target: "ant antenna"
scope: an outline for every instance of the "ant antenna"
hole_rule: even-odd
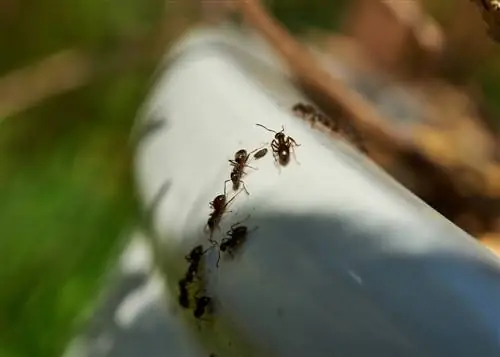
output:
[[[217,269],[218,269],[221,255],[220,249],[218,252],[218,258],[216,264]],[[221,240],[221,244],[228,239],[224,238],[225,239]]]
[[[256,125],[261,127],[267,130],[276,134],[283,132],[284,132],[285,128],[284,130],[284,125],[281,126],[281,128],[282,128],[280,132],[278,132],[268,128],[261,124],[256,124]]]
[[[261,124],[256,124],[256,125],[261,127],[271,132],[276,133],[277,133],[277,132],[273,130],[268,128]]]

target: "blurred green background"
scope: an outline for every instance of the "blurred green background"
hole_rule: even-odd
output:
[[[31,64],[55,52],[70,48],[81,49],[93,55],[96,75],[87,85],[50,98],[15,115],[0,119],[0,276],[0,356],[56,356],[61,354],[68,340],[83,324],[101,284],[100,278],[125,244],[126,233],[137,221],[138,206],[134,195],[130,168],[131,150],[128,145],[129,133],[138,108],[147,93],[158,57],[134,53],[129,58],[119,55],[128,45],[143,38],[154,37],[168,19],[187,15],[181,12],[171,17],[164,17],[165,3],[159,0],[121,1],[73,0],[71,4],[59,0],[33,1],[0,0],[0,79],[11,71]],[[296,33],[311,26],[327,29],[336,29],[345,1],[305,0],[273,0],[273,13]],[[494,100],[500,86],[498,74],[489,72],[482,68],[482,79],[492,106],[500,107],[500,100]],[[119,70],[122,60],[134,62]]]

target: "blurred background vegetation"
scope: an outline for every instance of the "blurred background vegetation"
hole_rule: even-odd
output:
[[[151,84],[151,77],[165,47],[196,13],[189,5],[158,0],[134,1],[73,0],[70,4],[58,0],[34,1],[0,0],[0,195],[2,204],[0,210],[0,356],[18,357],[56,356],[61,354],[67,342],[82,325],[101,284],[100,278],[123,247],[127,231],[137,220],[138,205],[133,193],[133,185],[130,167],[132,152],[128,144],[130,130],[138,108]],[[306,0],[275,0],[270,2],[273,14],[295,34],[311,27],[334,31],[340,27],[345,1]],[[490,56],[479,64],[467,58],[467,49],[458,47],[449,58],[447,77],[458,82],[473,78],[482,86],[487,103],[495,119],[500,112],[500,74],[498,70],[499,55]],[[68,88],[37,100],[29,99],[38,84],[23,83],[19,71],[59,53],[54,65],[39,75],[47,82],[63,70],[57,59],[68,62],[78,74]],[[447,0],[439,3],[428,1],[430,13],[443,24],[450,23],[457,1]],[[12,78],[19,79],[21,83],[12,83]]]

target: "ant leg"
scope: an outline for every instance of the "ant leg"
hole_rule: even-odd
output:
[[[206,233],[210,233],[210,228],[208,224],[205,224],[204,228],[203,229],[203,233],[208,234]]]
[[[227,188],[227,182],[231,182],[231,180],[226,180],[224,183],[224,196],[226,196]]]
[[[244,189],[239,190],[235,195],[234,193],[234,195],[230,200],[226,202],[225,207],[227,207],[239,194]],[[225,211],[228,212],[233,212],[231,211]]]
[[[294,146],[301,146],[301,144],[298,144],[293,138],[289,137],[288,136],[287,140],[290,144],[290,142],[293,143]]]
[[[219,249],[218,254],[218,258],[216,264],[217,269],[218,269],[220,260],[221,253]]]
[[[279,155],[277,154],[273,151],[274,164],[275,166],[278,170],[281,175],[281,165],[279,163]]]
[[[209,241],[213,246],[217,245],[217,242],[216,241],[212,239],[212,234],[211,234],[208,240],[209,240]]]
[[[249,191],[248,191],[244,182],[245,181],[240,180],[240,181],[242,184],[243,188],[248,196],[249,195],[250,195]]]
[[[291,149],[294,159],[298,165],[301,165],[299,161],[297,160],[294,147],[292,144],[290,148]]]
[[[249,165],[246,165],[244,166],[254,170],[258,170],[258,169]],[[246,174],[245,172],[244,174]]]

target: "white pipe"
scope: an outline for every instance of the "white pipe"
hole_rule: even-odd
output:
[[[258,170],[248,169],[244,181],[251,195],[241,193],[233,201],[215,237],[219,241],[230,225],[250,215],[245,223],[250,228],[256,227],[234,259],[222,259],[218,270],[213,266],[217,257],[215,248],[207,255],[209,294],[217,301],[211,322],[201,322],[201,330],[211,336],[210,341],[221,354],[291,357],[322,356],[474,356],[500,356],[500,262],[493,254],[402,187],[369,160],[343,142],[333,140],[315,131],[291,114],[290,108],[299,97],[283,73],[263,60],[259,68],[250,62],[261,56],[272,59],[273,53],[244,34],[226,30],[203,30],[190,33],[175,50],[175,60],[169,63],[144,109],[146,123],[153,115],[166,123],[156,132],[144,137],[137,149],[136,166],[138,189],[145,204],[150,203],[162,185],[169,183],[168,191],[154,212],[154,229],[160,239],[168,275],[179,279],[181,272],[178,264],[193,246],[203,242],[208,248],[208,237],[202,232],[210,213],[209,202],[221,192],[230,172],[229,161],[240,147],[251,150],[273,140],[273,134],[255,126],[258,122],[278,131],[284,125],[286,135],[290,135],[301,145],[287,167],[277,170],[271,155],[250,163]]]

